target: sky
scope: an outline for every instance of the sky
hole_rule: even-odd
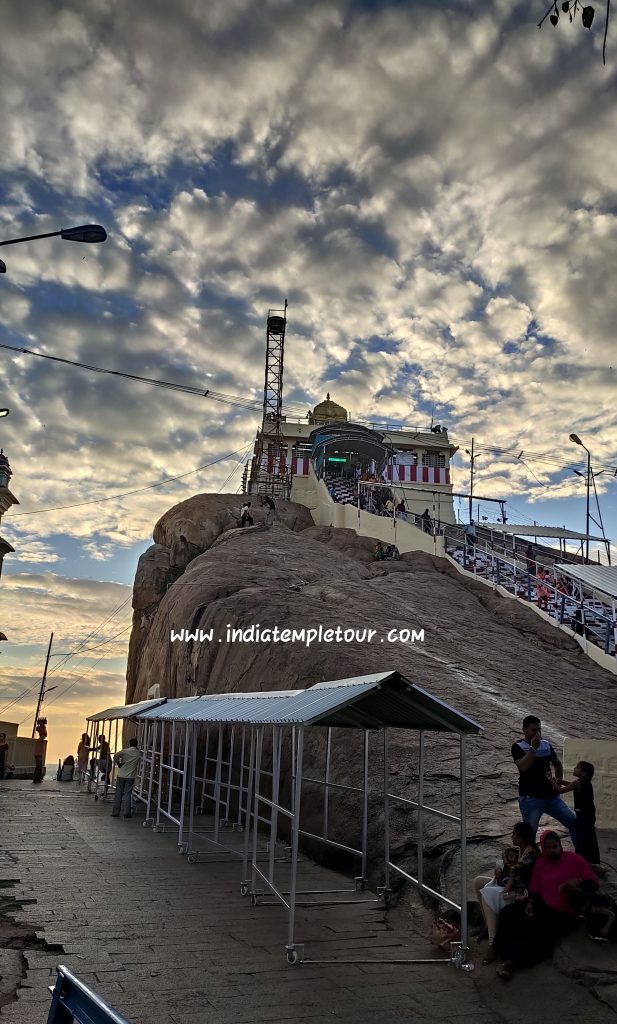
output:
[[[0,423],[0,441],[14,470],[10,488],[19,500],[0,526],[17,553],[6,558],[0,586],[0,628],[9,638],[0,655],[0,717],[31,727],[36,689],[52,629],[54,633],[49,679],[50,761],[75,749],[86,714],[123,700],[133,577],[159,516],[177,502],[203,491],[236,491],[260,419],[267,309],[289,303],[285,358],[285,406],[298,415],[330,394],[356,418],[418,426],[442,422],[462,449],[454,463],[454,490],[469,489],[469,440],[478,444],[475,492],[506,499],[509,520],[584,528],[585,516],[584,452],[567,438],[575,430],[591,451],[607,534],[617,538],[617,417],[614,399],[617,290],[610,282],[617,255],[617,27],[609,35],[606,67],[602,63],[601,3],[591,33],[578,23],[538,28],[545,0],[323,0],[156,0],[16,3],[0,0],[0,240],[98,222],[109,232],[106,243],[88,246],[53,238],[2,249],[8,272],[0,278],[0,344],[251,400],[255,409],[154,387],[0,348],[0,404],[11,411]]]

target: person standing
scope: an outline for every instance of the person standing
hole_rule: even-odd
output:
[[[530,825],[535,835],[542,815],[547,814],[568,828],[574,846],[576,843],[576,815],[555,792],[552,777],[552,768],[555,768],[555,778],[558,783],[563,782],[563,766],[554,749],[547,740],[542,738],[540,718],[529,714],[523,721],[523,738],[512,745],[511,753],[519,773],[519,805],[523,820]]]
[[[104,734],[98,735],[98,741],[99,745],[98,750],[99,757],[98,764],[99,773],[103,776],[103,780],[105,784],[109,783],[110,772],[111,766],[109,762],[110,751],[109,744]]]
[[[248,525],[249,526],[253,526],[254,524],[250,509],[251,505],[251,501],[244,503],[241,509],[240,513],[240,517],[241,525],[243,528]]]
[[[268,495],[264,495],[262,498],[262,503],[266,509],[265,516],[265,525],[269,528],[273,525],[275,512],[276,508],[274,500]]]
[[[32,783],[42,783],[44,778],[43,767],[46,746],[47,734],[47,719],[40,719],[37,724],[36,729],[38,736],[35,743],[35,768]]]
[[[577,821],[577,830],[575,848],[575,852],[584,858],[594,869],[598,873],[601,868],[601,861],[597,835],[595,826],[596,820],[596,813],[592,780],[595,772],[594,765],[586,761],[578,761],[573,770],[573,780],[569,783],[555,783],[557,790],[560,794],[572,791],[574,796],[574,805]]]
[[[473,520],[470,520],[470,522],[464,526],[465,543],[465,547],[468,552],[471,552],[475,546],[477,539],[475,524]]]
[[[5,732],[0,732],[0,780],[4,780],[9,747]]]
[[[90,743],[88,734],[83,733],[77,749],[77,763],[78,781],[81,783],[85,777],[88,769],[88,763],[90,751]]]
[[[119,817],[124,804],[124,817],[129,819],[132,815],[131,808],[131,797],[133,787],[140,761],[140,751],[138,750],[137,739],[133,738],[129,741],[129,745],[114,756],[114,763],[120,767],[116,780],[116,785],[114,801],[111,813],[113,817]]]

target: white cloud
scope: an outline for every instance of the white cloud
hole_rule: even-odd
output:
[[[515,3],[383,6],[359,12],[346,3],[237,0],[114,3],[40,0],[35,9],[1,0],[0,66],[3,199],[0,211],[3,238],[95,219],[109,227],[108,242],[87,248],[55,239],[4,250],[8,267],[0,313],[8,343],[137,375],[262,399],[266,309],[290,299],[284,387],[304,409],[330,392],[356,416],[424,424],[431,406],[457,436],[577,459],[566,435],[578,429],[605,464],[617,460],[613,329],[617,317],[614,184],[617,168],[615,83],[597,57],[598,36],[567,29],[540,33]],[[22,560],[57,560],[52,535],[61,534],[106,570],[113,554],[149,540],[154,523],[169,506],[193,493],[239,483],[239,466],[232,458],[174,484],[112,500],[110,496],[184,473],[251,444],[260,413],[0,351],[3,397],[12,415],[2,426],[2,441],[14,469],[12,488],[22,503],[2,520]],[[540,482],[519,463],[496,459],[477,467],[481,486],[537,498],[575,496],[577,479],[559,482],[557,465],[530,463]],[[65,632],[76,637],[82,601],[49,580],[32,585],[33,632],[40,642],[58,607]],[[6,609],[13,630],[24,621]]]

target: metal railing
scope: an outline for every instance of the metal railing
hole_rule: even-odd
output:
[[[58,975],[55,985],[50,988],[52,999],[47,1024],[105,1024],[131,1024],[128,1020],[90,989],[65,966],[59,965],[57,969]]]
[[[561,625],[570,625],[574,632],[600,648],[606,655],[617,654],[617,621],[606,603],[598,599],[580,583],[574,583],[575,592],[571,593],[563,590],[563,585],[531,572],[525,560],[493,551],[488,542],[474,540],[459,527],[446,526],[444,530],[446,552],[467,571],[505,589],[515,597],[528,603],[534,603],[550,617]],[[554,571],[554,565],[546,563],[546,571]],[[455,557],[461,548],[461,560]]]

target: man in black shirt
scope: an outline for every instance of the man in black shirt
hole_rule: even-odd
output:
[[[519,805],[523,819],[536,833],[541,816],[547,814],[567,827],[574,844],[576,825],[576,815],[556,793],[551,780],[552,773],[551,766],[555,767],[555,776],[558,781],[563,780],[563,766],[554,749],[548,741],[542,738],[540,721],[537,717],[530,715],[523,720],[523,738],[512,745],[511,753],[519,772]]]

